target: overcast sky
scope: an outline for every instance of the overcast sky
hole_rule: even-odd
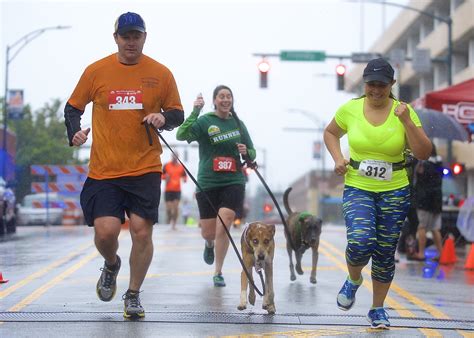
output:
[[[340,61],[336,59],[328,59],[324,62],[285,62],[272,57],[267,89],[259,89],[259,76],[256,66],[260,59],[251,54],[261,52],[278,53],[282,50],[320,50],[332,55],[346,55],[367,50],[399,12],[398,8],[374,4],[334,0],[215,0],[142,0],[124,2],[103,0],[85,1],[42,1],[0,0],[0,89],[3,97],[4,87],[6,46],[14,43],[27,33],[41,28],[67,24],[71,29],[47,31],[27,45],[9,65],[9,89],[24,89],[25,102],[37,110],[55,98],[67,100],[86,66],[95,61],[117,50],[112,36],[114,23],[121,12],[132,11],[140,13],[146,22],[148,34],[144,52],[169,68],[174,74],[187,117],[197,93],[202,92],[206,102],[205,111],[212,109],[212,91],[216,85],[225,84],[232,88],[235,98],[235,109],[247,126],[257,150],[257,162],[263,164],[263,153],[266,152],[266,175],[269,186],[275,190],[284,189],[311,168],[319,168],[321,164],[312,158],[313,142],[322,136],[317,133],[284,131],[286,127],[316,128],[330,120],[337,108],[354,95],[336,91],[335,67]],[[189,152],[188,163],[191,171],[196,173],[197,149]],[[298,112],[291,113],[289,109],[299,109],[314,113],[314,120]],[[164,134],[169,143],[177,143],[174,132]],[[83,118],[83,125],[90,123],[90,104]],[[254,176],[250,182],[250,191],[254,189],[258,179]],[[185,192],[194,190],[191,184],[186,184]],[[327,154],[327,168],[334,164]],[[169,152],[163,154],[163,161],[169,160]],[[350,60],[343,60],[349,68]],[[88,152],[83,151],[80,156],[87,156]],[[395,1],[406,5],[405,0]]]

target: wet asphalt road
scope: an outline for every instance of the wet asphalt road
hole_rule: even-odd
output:
[[[292,283],[289,277],[288,260],[282,226],[277,226],[274,278],[276,313],[273,317],[261,308],[262,300],[258,295],[255,306],[250,306],[244,311],[237,310],[240,294],[240,266],[231,246],[223,270],[227,285],[223,288],[214,288],[212,284],[213,267],[205,264],[201,258],[204,245],[198,228],[179,226],[175,232],[166,225],[155,225],[154,237],[155,249],[154,258],[143,286],[141,298],[147,314],[144,320],[133,322],[123,320],[121,295],[127,290],[129,268],[127,262],[131,245],[128,230],[121,231],[119,254],[123,261],[118,280],[117,296],[109,303],[100,302],[95,293],[95,287],[103,261],[93,245],[93,230],[84,226],[64,227],[20,227],[15,235],[0,240],[0,271],[9,282],[0,286],[0,337],[100,337],[217,336],[240,337],[257,335],[306,337],[329,336],[425,336],[474,337],[474,271],[463,270],[466,248],[456,248],[458,261],[455,265],[444,266],[408,261],[402,256],[398,264],[395,279],[386,302],[392,325],[391,330],[371,330],[365,318],[371,303],[370,272],[366,267],[364,286],[359,289],[355,306],[348,313],[337,309],[335,298],[346,276],[344,259],[345,233],[343,226],[324,225],[321,240],[317,279],[318,284],[309,283],[311,256],[308,251],[303,258],[305,274]],[[240,249],[240,229],[232,229],[232,235]]]

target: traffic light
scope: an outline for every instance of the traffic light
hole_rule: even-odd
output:
[[[263,207],[264,214],[265,213],[270,213],[273,209],[272,205],[268,203],[265,203]]]
[[[344,79],[346,71],[346,69],[345,65],[341,64],[340,64],[336,66],[337,84],[337,90],[340,91],[344,90]]]
[[[269,62],[265,59],[264,59],[257,65],[260,75],[260,88],[267,88],[268,86],[268,71],[270,70],[270,66]]]
[[[465,169],[465,165],[461,163],[453,163],[451,169],[452,167],[452,171],[453,175],[459,175],[463,173]]]

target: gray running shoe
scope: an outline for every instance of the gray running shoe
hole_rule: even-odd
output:
[[[128,319],[137,319],[142,318],[145,316],[145,312],[140,302],[139,293],[140,292],[132,292],[128,291],[123,295],[122,299],[124,300],[124,312],[123,316]]]
[[[97,296],[98,294],[99,299],[105,302],[111,301],[115,295],[116,291],[116,280],[121,264],[121,259],[117,254],[117,261],[113,269],[108,268],[106,264],[100,269],[102,272],[100,277],[97,283],[96,290]]]
[[[205,247],[203,254],[203,258],[205,262],[209,265],[212,265],[214,262],[214,246],[212,247],[208,247],[206,244]]]

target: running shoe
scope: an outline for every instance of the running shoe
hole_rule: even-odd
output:
[[[383,307],[378,307],[370,310],[367,315],[367,319],[371,325],[371,328],[382,329],[387,329],[390,327],[390,323],[388,319],[389,318],[388,314]]]
[[[205,247],[203,255],[204,260],[208,265],[212,265],[214,262],[214,246],[212,247],[208,247],[205,243]]]
[[[218,274],[213,276],[213,282],[215,287],[225,287],[226,285],[225,281],[222,275],[223,274]]]
[[[140,302],[139,293],[141,292],[132,292],[129,290],[123,295],[122,299],[124,300],[124,312],[123,316],[128,319],[137,319],[142,318],[145,316],[145,312]]]
[[[355,296],[356,292],[362,283],[362,276],[359,284],[356,284],[350,281],[348,276],[345,282],[338,294],[337,299],[337,304],[340,309],[346,311],[350,310],[355,303]]]
[[[108,267],[104,261],[104,266],[100,269],[102,272],[96,286],[96,292],[100,300],[107,302],[112,300],[115,295],[116,291],[116,279],[120,269],[121,265],[121,259],[117,254],[117,261],[114,267]]]

